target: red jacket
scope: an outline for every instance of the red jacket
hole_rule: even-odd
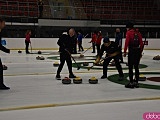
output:
[[[133,43],[135,33],[139,34],[138,35],[138,39],[139,38],[141,53],[142,52],[143,46],[142,36],[140,32],[133,30],[135,29],[131,29],[127,31],[126,34],[126,39],[124,49],[124,53],[126,53],[127,49],[129,46],[129,45]]]
[[[91,42],[94,43],[97,41],[97,35],[95,33],[92,35],[92,39]]]
[[[28,34],[25,36],[27,38],[24,40],[30,43],[30,36],[32,35]]]
[[[102,35],[99,35],[96,41],[97,46],[98,45],[101,45]]]

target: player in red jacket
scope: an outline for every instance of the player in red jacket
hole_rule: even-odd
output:
[[[102,37],[102,35],[100,31],[97,33],[97,36],[96,44],[97,50],[97,57],[100,52],[100,49]]]
[[[91,43],[92,43],[93,52],[91,53],[95,53],[95,47],[97,39],[97,32],[96,31],[92,34],[92,38],[90,42]]]
[[[129,22],[126,26],[127,30],[126,35],[126,39],[124,49],[124,57],[126,57],[126,52],[128,48],[128,62],[129,72],[129,76],[130,82],[124,86],[127,88],[134,88],[134,87],[138,88],[139,86],[138,82],[139,78],[139,64],[140,60],[143,47],[142,34],[141,36],[140,32],[136,31],[133,27],[134,26],[133,23]],[[133,66],[135,70],[135,80],[133,80]]]
[[[30,38],[31,34],[31,30],[27,30],[26,34],[25,35],[25,44],[26,46],[25,51],[26,49],[26,54],[27,54],[31,53],[28,51],[29,44],[31,43]]]

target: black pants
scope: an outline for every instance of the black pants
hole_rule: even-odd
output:
[[[98,44],[96,44],[97,52],[97,56],[100,52],[100,45]]]
[[[77,54],[77,43],[74,43],[73,48],[73,54]]]
[[[3,85],[3,66],[0,58],[0,86]]]
[[[122,49],[123,48],[119,47],[120,55],[119,53],[119,58],[121,62],[123,62]]]
[[[116,67],[118,71],[120,77],[123,77],[124,76],[121,65],[120,66],[119,57],[118,55],[113,57],[109,57],[105,59],[104,58],[103,67],[103,75],[107,76],[107,74],[108,66],[111,60],[114,59]]]
[[[135,79],[137,83],[139,79],[139,65],[141,54],[139,47],[138,49],[131,49],[130,47],[128,55],[128,62],[129,72],[129,76],[130,82],[133,82],[133,66],[135,70]]]
[[[95,43],[93,41],[92,45],[93,51],[92,53],[95,53]]]
[[[69,74],[73,74],[72,69],[72,61],[70,55],[67,53],[60,53],[60,64],[57,71],[57,75],[60,75],[60,71],[61,72],[64,65],[65,61],[67,62],[68,70],[69,70]]]
[[[79,41],[78,43],[79,51],[82,51],[80,50],[84,51],[83,47],[82,46],[82,41]]]
[[[39,18],[42,18],[43,14],[43,10],[39,10]]]
[[[25,46],[26,53],[29,53],[28,49],[29,47],[29,43],[30,42],[26,41],[25,42],[26,48]]]

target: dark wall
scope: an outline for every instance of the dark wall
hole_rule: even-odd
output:
[[[68,30],[70,28],[68,27],[49,27],[29,26],[21,26],[15,25],[17,26],[9,25],[4,28],[2,32],[3,36],[3,37],[16,38],[21,38],[25,37],[25,33],[28,29],[32,31],[32,37],[43,38],[55,38],[59,37],[62,33],[63,32]],[[93,27],[75,27],[76,32],[81,31],[84,35],[88,34],[87,38],[88,37],[91,37],[91,32],[97,31],[101,31],[103,36],[109,35],[108,36],[113,38],[115,34],[115,31],[116,27],[101,27],[97,28]],[[160,38],[160,34],[159,30],[160,28],[146,28],[142,27],[138,30],[142,33],[143,37],[156,38]],[[120,28],[122,33],[124,33],[124,37],[125,37],[126,29],[127,28],[121,27]]]

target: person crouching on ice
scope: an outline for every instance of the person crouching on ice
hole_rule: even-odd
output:
[[[105,50],[106,54],[106,56],[103,63],[103,76],[100,78],[103,79],[107,78],[107,74],[108,66],[111,60],[114,59],[116,67],[119,73],[119,79],[117,80],[121,80],[119,81],[123,80],[124,75],[122,69],[121,64],[120,66],[119,58],[120,52],[118,47],[116,43],[112,41],[110,41],[108,37],[105,37],[103,40],[103,45],[101,46],[100,53],[99,53],[97,58],[95,62],[93,63],[97,64],[99,63],[102,56]]]

